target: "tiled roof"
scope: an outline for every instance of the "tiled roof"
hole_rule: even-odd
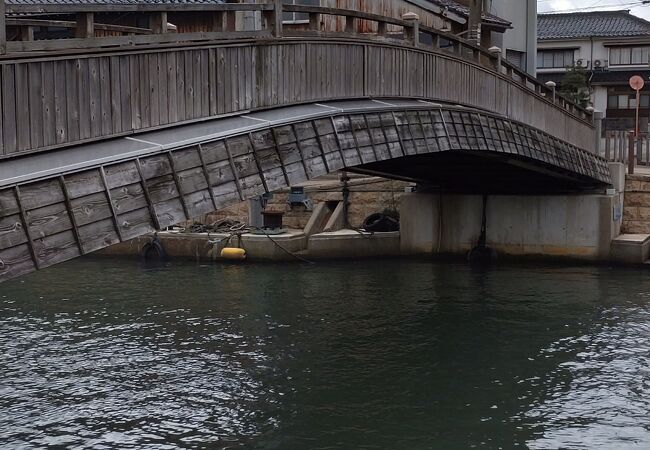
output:
[[[453,0],[426,0],[448,10],[465,17],[469,17],[469,13],[470,11],[468,7]],[[496,16],[492,14],[487,13],[483,13],[482,18],[484,23],[489,23],[506,27],[511,27],[511,22]]]
[[[579,13],[538,14],[538,40],[572,39],[594,37],[621,37],[650,36],[650,22],[633,15],[627,9],[617,11],[602,11]]]

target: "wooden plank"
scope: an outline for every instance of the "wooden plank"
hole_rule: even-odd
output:
[[[111,219],[103,219],[80,227],[79,231],[79,235],[83,243],[83,250],[86,254],[115,244],[121,241],[115,230],[114,225]]]
[[[140,84],[139,59],[138,55],[129,55],[129,74],[130,96],[130,100],[131,130],[139,130],[142,126],[142,120]]]
[[[113,132],[112,103],[112,95],[111,91],[112,87],[111,76],[111,69],[110,67],[111,61],[109,57],[101,57],[98,62],[99,70],[98,77],[99,75],[100,101],[100,114],[101,132],[103,136],[110,136]]]
[[[122,88],[120,80],[120,57],[116,56],[109,57],[110,77],[110,90],[111,98],[110,96],[111,114],[111,127],[113,133],[122,132],[121,92]]]
[[[216,52],[214,48],[208,49],[208,91],[209,113],[212,117],[217,114],[217,69]]]
[[[21,194],[20,187],[16,186],[14,189],[15,200],[20,212],[20,216],[23,229],[24,229],[27,236],[28,240],[27,246],[31,257],[33,266],[37,269],[40,269],[40,263],[35,253],[33,242],[34,240],[31,234],[26,215],[26,212],[21,199]]]
[[[176,94],[177,104],[176,113],[178,122],[189,118],[186,113],[186,90],[185,83],[186,85],[185,70],[185,56],[184,52],[176,52],[176,77],[177,87]]]
[[[41,63],[41,77],[44,88],[42,94],[41,105],[43,116],[43,145],[46,146],[54,145],[57,141],[56,130],[55,111],[56,107],[55,102],[55,91],[54,66],[54,62],[49,61]]]
[[[178,121],[178,109],[177,86],[177,70],[176,66],[177,56],[177,52],[170,52],[166,54],[167,68],[167,79],[168,83],[167,88],[168,112],[168,119],[170,123],[174,123]]]
[[[98,192],[86,196],[71,200],[70,203],[70,209],[72,212],[72,216],[77,227],[81,227],[97,221],[112,218],[112,212],[107,198],[105,192]]]
[[[184,70],[185,90],[184,94],[185,98],[185,118],[190,119],[195,117],[194,112],[194,106],[195,102],[194,100],[195,92],[193,72],[193,60],[191,52],[188,51],[183,53],[184,61]]]
[[[65,231],[70,230],[72,226],[65,202],[53,204],[26,211],[26,217],[30,236],[36,239],[40,239]]]
[[[99,74],[99,60],[96,58],[92,58],[88,60],[89,103],[90,123],[90,135],[93,137],[97,137],[102,135],[102,131],[101,96],[101,92]]]
[[[25,127],[28,131],[29,136],[25,135],[25,140],[23,149],[33,149],[43,147],[43,110],[42,106],[43,88],[43,83],[40,63],[27,63],[28,83],[26,91],[28,99],[28,103],[21,104],[24,109],[26,105],[29,112],[29,123],[21,123],[21,127]]]
[[[80,136],[80,121],[79,96],[79,92],[77,80],[76,60],[67,60],[65,68],[66,76],[66,80],[65,92],[68,135],[67,142],[73,142],[79,140]]]
[[[114,206],[114,210],[117,216],[136,210],[148,207],[147,200],[144,195],[144,191],[141,183],[136,183],[116,188],[110,190],[110,195]]]
[[[228,141],[225,139],[224,143],[227,155],[228,155],[228,160],[235,182],[237,190],[240,200],[245,200],[243,195],[241,183],[234,163],[232,154],[229,148]]]
[[[138,170],[134,161],[127,161],[129,162],[120,163],[103,167],[107,185],[109,189],[117,188],[141,182]]]
[[[158,83],[158,116],[160,125],[164,125],[169,123],[169,111],[168,86],[168,72],[167,57],[168,53],[164,52],[157,53],[157,65],[159,82]]]
[[[31,147],[31,132],[29,108],[30,100],[30,91],[28,69],[28,64],[15,64],[16,75],[15,82],[16,88],[15,92],[16,100],[16,106],[14,109],[16,116],[16,129],[18,137],[18,150],[29,150]],[[41,124],[43,123],[41,118]]]
[[[122,237],[123,240],[134,238],[157,230],[151,222],[151,210],[148,208],[143,208],[124,213],[118,216]]]
[[[68,230],[60,233],[49,236],[33,241],[34,252],[39,262],[39,268],[44,268],[81,256],[77,245],[77,241],[72,231]]]
[[[178,194],[182,207],[184,213],[187,220],[192,218],[188,210],[184,197],[184,193],[182,185],[179,179],[178,173],[174,163],[174,158],[171,152],[168,152],[167,154],[171,168],[173,178]]]
[[[210,116],[210,96],[211,94],[209,72],[209,56],[210,52],[207,50],[200,50],[200,66],[199,70],[201,81],[201,96],[200,94],[201,102],[201,117],[205,118]]]
[[[50,179],[48,180],[40,181],[21,186],[20,189],[20,201],[25,210],[31,210],[58,203],[62,203],[64,200],[63,195],[56,179]]]
[[[151,126],[151,102],[149,82],[149,73],[148,54],[138,54],[138,64],[139,70],[137,73],[137,79],[139,83],[140,104],[141,122],[141,128],[147,128]]]
[[[29,244],[22,244],[22,245],[0,250],[0,280],[6,280],[32,272],[37,269],[34,263],[34,257]]]
[[[143,192],[152,220],[157,231],[162,229],[151,198],[148,188],[147,183],[147,179],[143,175],[142,166],[139,158],[135,160],[135,165],[138,171]]]
[[[198,153],[200,160],[202,169],[204,174],[208,189],[215,211],[219,208],[218,207],[214,194],[210,181],[209,173],[207,167],[203,154],[203,149],[200,143],[198,146]]]
[[[148,72],[148,77],[150,108],[150,126],[154,127],[160,125],[160,94],[159,89],[160,73],[160,69],[158,57],[157,53],[151,53],[147,55],[149,74]]]
[[[60,185],[65,199],[66,213],[72,226],[72,229],[80,254],[84,255],[84,250],[79,232],[78,224],[77,224],[75,215],[70,201],[70,197],[67,189],[64,176],[60,176],[59,179]]]
[[[2,66],[2,124],[3,128],[4,154],[10,154],[18,151],[17,132],[16,86],[15,84],[15,65],[8,64]]]
[[[133,59],[130,55],[119,57],[120,96],[121,130],[126,131],[132,130],[133,121],[132,114],[132,98],[133,86],[131,82],[131,70],[130,65]]]
[[[79,109],[79,127],[80,131],[79,136],[80,139],[87,139],[91,137],[90,112],[90,95],[89,80],[88,59],[79,59],[75,62],[78,93]]]
[[[123,237],[121,233],[121,228],[118,221],[115,207],[109,186],[107,182],[106,176],[105,172],[104,167],[100,167],[99,171],[101,176],[101,180],[108,203],[111,214],[111,218],[113,222],[114,228],[120,241],[123,241]]]
[[[93,169],[82,172],[74,173],[66,176],[66,188],[70,199],[74,199],[99,192],[103,192],[105,188],[102,182],[100,171],[97,169]]]

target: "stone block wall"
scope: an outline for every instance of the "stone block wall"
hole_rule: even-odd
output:
[[[399,212],[400,199],[409,183],[373,177],[353,177],[349,184],[350,193],[349,202],[349,218],[352,226],[360,228],[366,218],[371,214],[390,209]],[[283,190],[275,193],[267,206],[267,210],[284,212],[283,225],[288,228],[297,229],[304,229],[312,213],[301,206],[291,206],[287,203],[288,195],[288,190]],[[338,175],[323,180],[310,183],[305,186],[306,193],[315,205],[321,202],[334,201],[343,201],[342,185],[338,180]],[[222,209],[197,220],[202,223],[212,223],[227,219],[248,222],[249,201],[245,201],[229,207]]]
[[[650,176],[646,175],[639,175],[635,174],[626,176],[624,203],[623,221],[622,232],[630,234],[650,234]]]

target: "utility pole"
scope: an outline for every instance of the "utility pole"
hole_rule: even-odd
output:
[[[469,0],[470,10],[468,28],[468,40],[480,46],[481,40],[481,29],[483,6],[483,0]]]

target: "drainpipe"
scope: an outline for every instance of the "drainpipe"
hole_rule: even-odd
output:
[[[526,0],[526,24],[527,28],[526,33],[526,70],[531,76],[536,76],[537,43],[537,5],[536,0]]]

